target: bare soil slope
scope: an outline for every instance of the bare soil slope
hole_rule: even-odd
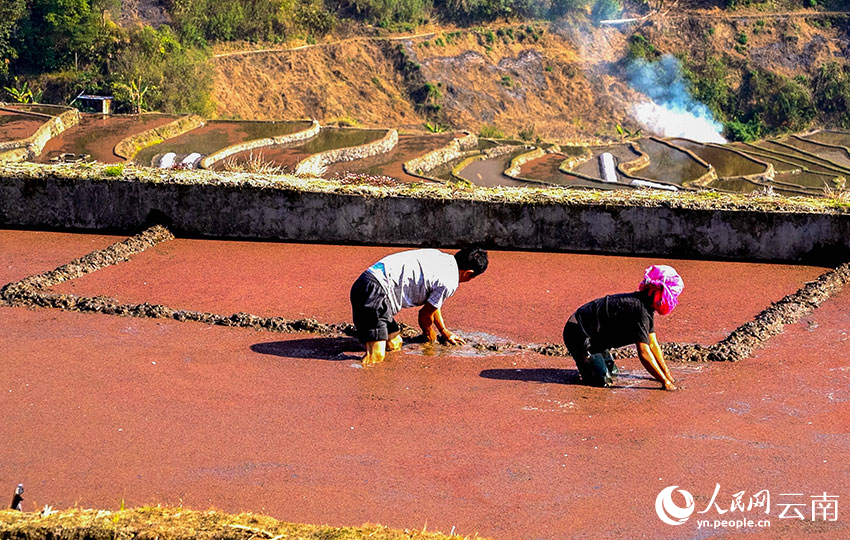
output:
[[[368,126],[420,126],[424,121],[437,119],[456,128],[476,130],[487,124],[496,126],[507,135],[516,135],[521,129],[543,138],[561,141],[614,137],[616,123],[628,124],[632,105],[643,98],[624,81],[624,63],[628,50],[628,37],[636,31],[646,36],[660,52],[699,57],[705,54],[721,54],[743,71],[747,62],[786,76],[810,75],[826,61],[847,58],[847,19],[796,15],[790,18],[741,14],[714,16],[708,11],[691,14],[663,17],[627,28],[596,28],[582,22],[561,21],[534,25],[515,25],[498,29],[441,33],[404,39],[380,39],[360,38],[288,50],[220,56],[214,59],[215,73],[214,99],[220,116],[263,119],[313,117],[326,124],[344,116]],[[436,86],[439,95],[428,97],[426,82]],[[746,47],[736,45],[742,32],[748,35]],[[739,73],[731,72],[732,83]]]

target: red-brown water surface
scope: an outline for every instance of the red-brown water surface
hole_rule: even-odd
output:
[[[759,350],[754,357],[735,364],[672,364],[681,391],[659,392],[634,359],[623,360],[617,389],[579,387],[570,359],[521,354],[479,356],[425,355],[413,344],[381,365],[361,369],[353,340],[278,334],[171,321],[0,307],[0,405],[5,414],[0,429],[0,484],[26,486],[24,509],[32,511],[44,506],[118,509],[119,505],[170,504],[189,508],[260,512],[290,521],[350,525],[366,522],[498,538],[689,538],[844,539],[850,534],[841,506],[850,469],[850,439],[846,430],[850,406],[850,291],[845,291]],[[250,311],[262,295],[277,296],[288,311],[305,311],[326,301],[336,317],[347,307],[346,279],[388,249],[293,246],[286,254],[248,242],[233,250],[199,242],[197,248],[174,242],[172,252],[154,254],[161,277],[146,295],[153,302],[182,281],[188,285],[175,299],[221,307],[232,304]],[[494,253],[491,270],[465,285],[445,306],[450,326],[466,328],[512,326],[531,336],[540,323],[536,309],[563,299],[632,287],[634,268],[608,257]],[[659,328],[659,335],[699,341],[704,327],[731,326],[741,312],[754,310],[820,272],[817,268],[673,261],[687,279],[682,304]],[[52,233],[3,232],[1,258],[19,265],[9,278],[83,253],[106,238],[56,236]],[[693,493],[697,512],[682,526],[665,525],[655,514],[656,495],[670,485]],[[699,529],[695,520],[733,518],[770,519],[771,528]],[[812,521],[810,500],[825,493],[840,498],[837,521]],[[743,501],[765,488],[771,492],[771,508],[729,511],[734,494],[744,491]],[[804,520],[778,518],[791,492],[806,501]],[[191,252],[204,256],[208,272],[198,274],[184,263]],[[558,305],[543,326],[559,325],[566,307]],[[689,304],[698,307],[689,325],[676,329]],[[144,261],[136,260],[113,267],[127,271]],[[309,289],[300,300],[293,294],[298,285]],[[463,304],[479,312],[473,317],[459,309]],[[718,484],[717,509],[708,505]]]
[[[563,324],[576,307],[600,295],[635,290],[645,268],[651,264],[673,264],[683,276],[687,285],[679,307],[671,317],[658,317],[659,334],[664,340],[713,343],[766,307],[822,273],[824,269],[816,267],[609,256],[494,251],[486,274],[462,286],[444,310],[449,325],[469,331],[481,331],[523,342],[560,341]],[[396,248],[337,246],[177,239],[158,245],[122,263],[57,286],[56,291],[88,296],[107,295],[125,303],[153,302],[179,308],[227,314],[243,311],[263,316],[312,317],[331,323],[350,321],[349,288],[361,271]],[[725,283],[729,276],[747,276],[750,295],[742,298],[740,291],[731,286],[716,287],[714,283]],[[410,309],[400,319],[416,325],[416,313]],[[515,307],[518,298],[522,298],[521,316],[510,316]]]
[[[37,116],[10,112],[5,110],[0,110],[0,142],[7,142],[26,138],[34,134],[38,128],[49,120],[49,118]]]
[[[114,153],[114,147],[122,140],[133,135],[162,126],[178,118],[178,115],[154,114],[132,115],[109,115],[81,113],[80,122],[47,142],[37,161],[46,163],[63,153],[90,154],[92,159],[105,163],[115,163],[125,161]]]

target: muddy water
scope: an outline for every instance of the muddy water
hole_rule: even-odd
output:
[[[38,162],[46,163],[63,153],[84,154],[90,154],[92,159],[106,163],[114,163],[124,161],[113,153],[116,144],[126,137],[166,124],[178,118],[177,115],[154,114],[134,115],[116,115],[106,116],[99,114],[90,114],[82,113],[79,124],[68,129],[47,143],[41,155],[37,158]]]
[[[676,184],[682,184],[686,182],[695,180],[706,173],[708,169],[699,163],[686,153],[650,139],[640,139],[638,143],[642,150],[649,155],[650,163],[647,167],[634,172],[633,174],[641,177]]]
[[[350,172],[375,176],[388,176],[406,182],[420,182],[421,178],[407,174],[403,169],[403,163],[445,146],[452,140],[463,134],[439,134],[435,135],[399,135],[398,143],[392,151],[363,159],[331,165],[323,177],[330,178]]]
[[[474,161],[459,172],[459,176],[471,182],[476,185],[489,187],[498,186],[527,186],[527,183],[513,179],[504,175],[504,171],[509,167],[513,158],[530,150],[521,148],[507,154],[493,158]]]
[[[790,137],[785,142],[804,152],[816,155],[822,158],[833,162],[844,167],[850,167],[850,151],[846,148],[833,148],[813,143],[802,138]]]
[[[49,119],[23,114],[19,114],[0,110],[0,142],[6,142],[25,138],[34,134],[37,129]]]
[[[521,177],[556,185],[575,187],[586,187],[602,189],[608,189],[627,188],[627,185],[611,184],[600,182],[595,182],[570,174],[564,173],[559,170],[560,165],[567,156],[560,154],[548,154],[542,157],[524,164],[519,172]]]
[[[756,144],[759,148],[764,149],[792,162],[797,163],[810,170],[817,172],[840,173],[840,168],[824,161],[817,156],[805,152],[801,150],[792,149],[772,141],[763,141]]]
[[[309,156],[324,151],[367,144],[378,140],[386,135],[387,131],[383,130],[372,130],[345,128],[322,128],[319,134],[308,141],[294,146],[285,146],[267,147],[253,150],[254,157],[262,153],[263,160],[284,168],[285,171],[293,171],[298,162]],[[231,159],[238,163],[244,163],[250,158],[252,151],[245,151],[234,155]],[[224,162],[218,162],[213,169],[220,170],[224,168]]]
[[[751,147],[741,144],[737,146],[740,143],[734,143],[736,148],[757,159],[773,165],[775,171],[779,172],[788,171],[798,171],[802,170],[802,166],[780,157],[770,154],[766,151],[759,149],[755,149]]]
[[[572,170],[575,172],[596,179],[602,180],[601,173],[599,167],[599,156],[604,153],[611,153],[614,158],[615,164],[625,163],[633,160],[639,157],[639,154],[634,151],[630,145],[624,144],[610,146],[592,147],[593,158],[580,164]],[[621,175],[618,170],[617,174],[618,180],[622,183],[629,184],[632,180]]]
[[[204,155],[208,155],[233,144],[264,138],[290,134],[310,127],[310,122],[304,121],[278,121],[260,122],[238,121],[210,121],[204,125],[181,135],[141,150],[136,156],[134,160],[138,164],[149,166],[156,155],[171,152],[181,155],[186,155],[196,152]]]
[[[820,196],[825,186],[835,187],[834,180],[835,176],[827,174],[820,174],[813,172],[804,171],[799,173],[791,172],[776,173],[774,181],[779,183],[788,184],[799,186],[807,189],[816,191]]]
[[[830,144],[845,146],[850,147],[850,132],[843,132],[821,131],[805,136],[809,139]]]
[[[762,173],[766,172],[767,166],[759,164],[741,155],[729,150],[717,147],[705,145],[684,139],[675,138],[670,141],[680,147],[691,151],[710,164],[715,168],[716,172],[719,177],[729,177],[744,176]]]

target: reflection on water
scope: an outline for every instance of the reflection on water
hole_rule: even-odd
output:
[[[850,167],[850,151],[846,148],[834,148],[813,143],[808,141],[803,138],[794,137],[786,140],[786,143],[810,154],[813,154],[844,167]]]
[[[765,165],[761,165],[734,152],[720,147],[710,146],[683,139],[673,139],[672,141],[675,145],[691,151],[713,166],[716,172],[719,177],[726,177],[745,176],[763,173],[768,169]]]
[[[846,132],[826,131],[820,131],[805,136],[806,138],[817,141],[835,145],[850,147],[850,133]]]
[[[155,155],[172,152],[178,155],[187,155],[193,153],[208,155],[233,144],[259,139],[291,134],[308,128],[312,124],[307,121],[273,121],[265,122],[233,121],[211,121],[200,127],[156,145],[150,146],[140,151],[133,160],[138,164],[150,166]]]
[[[160,114],[125,115],[81,114],[80,122],[48,141],[38,161],[47,163],[61,154],[68,153],[79,155],[86,154],[95,160],[106,163],[116,163],[124,160],[114,154],[114,146],[125,138],[167,124],[180,116]]]
[[[686,182],[696,180],[709,170],[686,153],[659,142],[649,139],[642,139],[637,142],[641,148],[650,158],[650,165],[633,173],[636,176],[680,185]]]
[[[50,119],[23,114],[19,114],[0,110],[0,142],[6,142],[25,138],[34,134],[39,127]]]
[[[336,149],[363,145],[379,140],[387,134],[388,130],[375,130],[344,128],[322,128],[318,135],[305,142],[293,143],[294,145],[266,147],[234,154],[230,159],[237,163],[244,163],[248,161],[252,153],[255,157],[261,152],[263,160],[292,171],[299,162],[309,156],[317,153]],[[213,167],[218,170],[224,168],[224,162],[219,162]]]

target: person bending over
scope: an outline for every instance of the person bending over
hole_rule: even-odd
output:
[[[569,352],[576,362],[582,381],[587,385],[605,387],[610,386],[618,372],[609,349],[635,343],[640,361],[646,369],[667,390],[675,390],[674,379],[665,361],[654,330],[654,313],[666,315],[675,308],[684,286],[683,280],[671,266],[655,265],[646,269],[644,277],[637,292],[610,295],[590,301],[576,310],[564,327],[563,338]]]
[[[435,341],[440,333],[448,344],[459,345],[464,343],[463,339],[449,331],[444,322],[441,311],[444,301],[454,293],[460,283],[468,282],[485,271],[489,262],[486,251],[476,248],[463,248],[453,256],[435,249],[422,249],[399,252],[385,257],[364,271],[353,284],[350,294],[353,319],[359,340],[365,345],[366,353],[362,360],[365,365],[384,361],[386,352],[400,349],[402,345],[399,326],[393,318],[402,308],[421,306],[418,319],[424,337],[429,341]]]

